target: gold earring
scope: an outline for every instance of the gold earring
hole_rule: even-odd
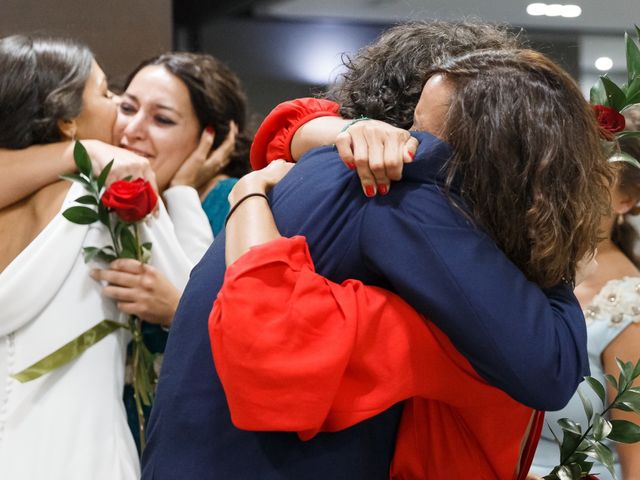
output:
[[[619,227],[625,223],[625,219],[624,214],[621,213],[617,215],[617,217],[616,222]]]

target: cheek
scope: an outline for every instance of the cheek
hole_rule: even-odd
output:
[[[117,145],[122,141],[123,133],[129,123],[129,117],[117,111],[116,118],[114,123],[113,132],[114,141]]]

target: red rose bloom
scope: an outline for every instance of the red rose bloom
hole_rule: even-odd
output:
[[[594,105],[593,108],[596,114],[597,122],[602,129],[612,134],[624,130],[625,126],[625,117],[616,110],[612,108],[602,105]]]
[[[131,181],[120,180],[111,184],[103,194],[101,200],[102,204],[118,215],[123,221],[131,223],[139,221],[150,213],[155,208],[157,201],[157,194],[148,182],[141,178]]]

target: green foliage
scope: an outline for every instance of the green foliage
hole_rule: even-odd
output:
[[[636,78],[640,77],[640,51],[632,38],[625,32],[626,59],[628,78],[628,84],[630,85]]]
[[[93,177],[92,170],[92,166],[90,158],[84,146],[78,141],[74,144],[74,159],[75,163],[79,170],[80,174],[90,179]]]
[[[624,92],[611,80],[605,75],[600,77],[601,84],[603,84],[605,93],[607,100],[607,105],[619,111],[620,111],[627,105],[626,100],[626,96]]]
[[[603,411],[594,413],[592,402],[578,389],[587,419],[587,428],[570,419],[564,418],[557,421],[562,431],[562,441],[552,432],[560,448],[560,463],[544,478],[548,480],[578,480],[590,473],[594,463],[590,459],[601,464],[616,478],[613,462],[613,455],[609,447],[603,443],[607,439],[614,442],[633,443],[640,441],[640,426],[627,420],[607,420],[607,413],[615,409],[634,412],[640,414],[640,387],[633,387],[634,382],[640,375],[640,359],[636,364],[615,359],[620,373],[618,379],[610,375],[605,376],[607,381],[617,393],[613,399]],[[585,382],[601,400],[604,408],[606,404],[605,387],[600,382],[592,377],[585,377]]]
[[[98,215],[96,211],[90,208],[86,207],[78,206],[67,208],[62,214],[66,219],[74,223],[84,225],[91,224],[98,220]]]

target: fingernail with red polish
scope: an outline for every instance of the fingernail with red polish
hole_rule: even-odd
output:
[[[382,195],[386,195],[388,192],[388,186],[385,184],[378,184],[377,186],[378,192]]]
[[[211,134],[210,135],[214,133],[214,128],[211,126],[207,126],[205,130],[207,134]]]
[[[351,170],[355,170],[356,168],[355,164],[350,162],[346,163],[346,166]]]
[[[409,151],[407,152],[410,158],[413,159],[414,159],[415,153],[416,152]]]
[[[365,188],[365,195],[368,197],[373,197],[375,194],[375,190],[373,186],[371,185],[366,185]]]

